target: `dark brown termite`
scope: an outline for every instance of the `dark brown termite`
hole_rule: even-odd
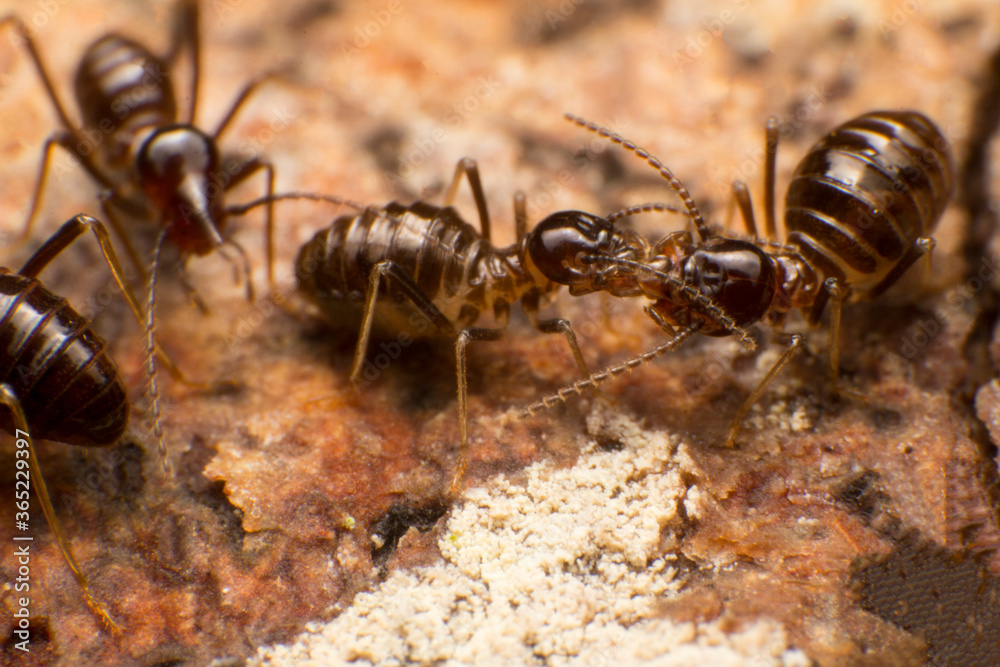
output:
[[[197,0],[178,1],[170,48],[162,58],[135,40],[113,33],[100,37],[83,53],[74,78],[74,91],[83,125],[78,130],[67,114],[27,27],[15,14],[0,19],[0,25],[12,24],[37,70],[63,128],[46,139],[43,158],[23,234],[29,236],[39,206],[53,149],[58,146],[68,151],[104,190],[101,196],[102,213],[112,225],[139,272],[145,277],[146,270],[117,212],[140,219],[157,221],[162,227],[156,248],[168,240],[180,250],[180,276],[193,301],[204,309],[183,269],[192,255],[204,256],[227,245],[235,248],[242,260],[249,300],[254,298],[249,265],[244,249],[227,236],[227,222],[234,209],[223,202],[226,192],[261,170],[266,174],[267,195],[273,194],[274,174],[273,165],[258,155],[245,160],[220,156],[218,140],[251,94],[264,82],[277,76],[268,72],[247,82],[215,130],[209,134],[195,126],[200,63],[199,14]],[[171,68],[186,49],[191,65],[190,87],[187,92],[188,106],[181,118],[172,82]],[[273,230],[271,201],[265,198],[266,214],[265,227],[268,281],[273,282]],[[158,258],[152,269],[154,276],[158,268]]]
[[[28,520],[28,493],[32,483],[55,540],[80,587],[89,607],[108,629],[119,629],[90,591],[87,579],[75,560],[44,483],[31,439],[43,439],[81,446],[102,447],[117,443],[126,431],[130,411],[126,391],[115,364],[106,351],[107,343],[92,330],[88,321],[38,280],[37,275],[63,250],[90,228],[98,239],[103,257],[141,326],[146,325],[140,307],[125,283],[123,272],[104,225],[93,217],[78,215],[67,221],[16,273],[0,267],[0,401],[8,410],[0,410],[0,427],[16,436],[18,460],[26,459],[26,464],[17,463],[17,522]]]
[[[518,301],[536,329],[543,333],[564,335],[582,375],[589,373],[571,324],[565,319],[539,319],[539,310],[544,299],[562,286],[549,275],[557,274],[562,255],[563,220],[554,215],[528,233],[524,195],[515,195],[516,243],[503,249],[491,244],[489,216],[476,162],[468,158],[459,161],[442,207],[420,201],[407,205],[391,203],[382,207],[366,207],[340,198],[298,193],[276,196],[320,199],[354,207],[359,213],[340,217],[303,246],[296,261],[297,288],[319,306],[333,324],[360,329],[350,379],[355,386],[367,384],[365,358],[372,333],[414,337],[454,336],[457,362],[458,404],[461,437],[459,459],[447,490],[450,497],[457,493],[469,461],[466,348],[471,341],[494,341],[503,337],[512,303]],[[480,230],[463,220],[451,204],[464,176],[468,180],[478,211]],[[614,233],[602,239],[603,247],[612,255],[630,235],[608,227]],[[619,212],[615,219],[645,210],[676,210],[663,205],[655,204]],[[491,328],[473,326],[483,313],[491,313],[497,326]],[[623,270],[614,265],[606,271],[609,279]]]
[[[709,228],[685,187],[660,161],[645,150],[606,129],[567,114],[567,119],[633,152],[657,171],[678,194],[699,237],[696,242],[688,231],[673,232],[653,245],[614,227],[612,219],[599,219],[584,213],[565,212],[560,257],[545,277],[568,286],[573,294],[602,290],[621,297],[646,297],[652,301],[645,311],[672,339],[665,344],[565,388],[526,408],[529,414],[565,400],[567,396],[595,386],[668,351],[695,332],[716,336],[738,334],[747,342],[747,328],[764,319],[780,328],[791,309],[806,310],[809,324],[817,324],[828,302],[832,307],[829,369],[833,383],[838,384],[841,306],[844,301],[873,300],[894,284],[919,258],[934,248],[931,233],[949,200],[952,188],[952,169],[949,145],[936,126],[924,115],[911,111],[873,111],[840,125],[813,146],[798,165],[786,196],[784,221],[788,237],[783,245],[775,243],[774,189],[778,126],[772,118],[766,128],[765,205],[766,240],[759,237],[746,185],[737,181],[733,187],[749,239],[727,238]],[[731,447],[745,415],[803,342],[801,334],[792,334],[782,355],[741,405],[730,425],[725,445]],[[625,246],[609,247],[607,238],[628,238]],[[602,276],[615,271],[613,282]]]
[[[262,170],[266,176],[266,196],[258,201],[266,206],[265,225],[268,282],[273,285],[273,166],[259,155],[243,160],[221,157],[217,142],[251,94],[263,83],[278,76],[268,72],[247,82],[213,133],[209,134],[194,125],[201,61],[198,1],[178,0],[169,51],[161,58],[137,41],[114,33],[99,38],[84,52],[75,74],[74,89],[83,126],[78,130],[68,116],[27,27],[15,14],[0,19],[0,25],[12,25],[34,64],[63,127],[47,139],[23,235],[29,237],[46,181],[53,149],[58,146],[68,151],[104,189],[100,199],[104,216],[110,222],[139,273],[146,279],[147,271],[117,213],[158,222],[161,229],[152,255],[146,313],[148,368],[154,425],[159,423],[158,388],[154,363],[156,284],[163,247],[168,240],[180,251],[180,277],[192,302],[207,311],[183,270],[188,259],[232,246],[242,261],[248,300],[254,300],[249,261],[243,248],[227,236],[228,216],[243,214],[254,207],[225,205],[225,192]],[[186,49],[192,70],[186,113],[181,119],[170,70]],[[191,385],[164,353],[158,349],[158,355],[176,379]],[[157,433],[163,468],[170,469],[161,435]]]

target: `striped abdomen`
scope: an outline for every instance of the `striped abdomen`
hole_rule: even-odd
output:
[[[36,280],[4,272],[0,280],[0,381],[10,386],[19,400],[27,418],[33,437],[86,446],[106,446],[117,442],[127,426],[129,410],[125,389],[114,363],[105,352],[106,343],[92,331],[87,320],[70,308],[64,299],[53,294]],[[12,420],[5,409],[0,418],[0,426],[13,433]]]
[[[497,302],[507,295],[513,281],[504,258],[452,209],[418,202],[408,206],[392,203],[381,209],[370,208],[361,214],[341,217],[303,246],[295,263],[299,289],[320,305],[336,324],[354,325],[342,308],[348,303],[360,306],[364,300],[372,267],[382,260],[392,260],[409,276],[457,328],[472,324],[483,310],[497,306]],[[412,308],[402,292],[390,281],[381,291],[382,301],[390,301],[402,315],[411,314]],[[382,312],[382,329],[407,330],[404,319],[393,319],[391,313]]]
[[[851,290],[862,294],[881,283],[916,238],[930,234],[949,200],[952,186],[951,159],[947,141],[931,121],[917,112],[874,111],[842,124],[813,146],[797,167],[786,197],[785,222],[789,244],[796,246],[804,258],[826,275],[840,278]]]
[[[127,159],[127,151],[137,133],[146,128],[164,125],[175,122],[177,118],[177,107],[167,66],[141,44],[117,35],[107,35],[97,41],[87,49],[76,72],[74,87],[85,129],[84,140],[95,145],[113,167],[117,161]]]

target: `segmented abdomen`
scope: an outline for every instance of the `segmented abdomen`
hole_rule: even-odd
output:
[[[915,112],[874,111],[844,123],[814,145],[798,166],[786,196],[785,223],[790,244],[798,247],[802,255],[826,275],[839,278],[852,290],[861,293],[878,285],[900,259],[916,238],[928,235],[934,228],[950,197],[952,186],[951,158],[948,143],[935,125],[923,115]]]
[[[107,35],[90,46],[85,53],[77,70],[74,85],[86,133],[83,139],[104,153],[110,162],[122,159],[136,134],[143,128],[166,125],[177,120],[177,105],[166,65],[141,44],[117,35]]]
[[[105,351],[106,343],[92,331],[87,320],[73,310],[64,299],[53,294],[36,280],[5,272],[0,279],[0,381],[10,386],[20,402],[34,437],[85,446],[105,446],[117,442],[127,426],[129,410],[125,389],[114,363]],[[3,409],[0,426],[13,433],[13,423],[7,411]]]
[[[381,260],[392,260],[404,271],[451,321],[456,324],[474,321],[486,306],[484,261],[494,250],[474,228],[460,219],[454,210],[418,202],[408,206],[392,203],[381,209],[370,208],[361,214],[341,217],[303,246],[296,262],[296,272],[299,288],[322,306],[341,300],[362,303],[368,287],[371,270]],[[407,301],[390,279],[380,293],[401,304]]]

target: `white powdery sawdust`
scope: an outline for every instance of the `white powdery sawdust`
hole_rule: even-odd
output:
[[[606,421],[595,413],[589,427],[623,444],[620,451],[597,451],[592,443],[573,468],[560,470],[544,463],[528,468],[523,486],[500,476],[485,487],[468,491],[464,505],[456,510],[439,545],[445,563],[408,572],[396,571],[373,592],[359,594],[349,608],[328,624],[311,626],[292,645],[262,648],[250,664],[266,666],[444,664],[649,665],[790,666],[809,664],[801,652],[788,650],[784,632],[778,624],[765,619],[736,633],[725,633],[714,624],[676,623],[664,618],[651,618],[657,601],[672,595],[683,585],[663,545],[672,543],[671,526],[681,527],[676,511],[688,492],[680,473],[693,465],[684,449],[662,433],[644,431],[635,423],[618,415]]]

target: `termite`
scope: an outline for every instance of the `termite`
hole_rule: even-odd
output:
[[[9,411],[0,411],[0,427],[16,436],[18,520],[27,523],[28,492],[33,484],[43,512],[58,545],[83,594],[87,605],[108,629],[119,630],[117,625],[90,591],[88,581],[74,558],[64,531],[56,515],[35,454],[33,440],[41,439],[88,447],[106,447],[118,443],[128,428],[130,409],[124,384],[115,364],[107,352],[107,343],[92,330],[89,321],[41,283],[37,276],[57,255],[89,229],[96,235],[104,259],[140,325],[146,325],[141,308],[125,283],[124,273],[103,223],[87,215],[78,215],[66,221],[58,231],[44,243],[16,273],[0,267],[0,401]]]
[[[766,127],[765,212],[766,238],[760,240],[746,185],[734,182],[734,193],[745,224],[747,238],[730,238],[711,229],[683,184],[656,156],[605,128],[567,114],[570,121],[629,150],[658,172],[679,196],[698,236],[695,240],[689,231],[672,232],[652,246],[634,234],[628,252],[609,250],[603,239],[624,234],[609,220],[578,212],[562,212],[566,230],[561,261],[545,276],[578,292],[603,290],[620,297],[645,297],[652,301],[645,311],[672,339],[657,348],[562,389],[525,409],[528,415],[564,400],[570,395],[595,386],[672,349],[695,332],[713,336],[738,335],[753,348],[747,329],[763,319],[780,327],[791,309],[806,310],[808,323],[817,325],[826,306],[831,305],[829,373],[835,384],[839,381],[840,322],[843,301],[873,300],[898,281],[905,272],[935,245],[929,236],[950,199],[953,177],[949,145],[937,127],[925,116],[915,111],[873,111],[841,124],[812,147],[798,165],[786,195],[784,224],[788,234],[784,244],[775,243],[774,189],[778,126],[773,118]],[[802,334],[792,334],[782,354],[741,405],[729,427],[725,444],[732,448],[743,419],[802,343]],[[613,271],[618,278],[610,285],[599,276]]]

